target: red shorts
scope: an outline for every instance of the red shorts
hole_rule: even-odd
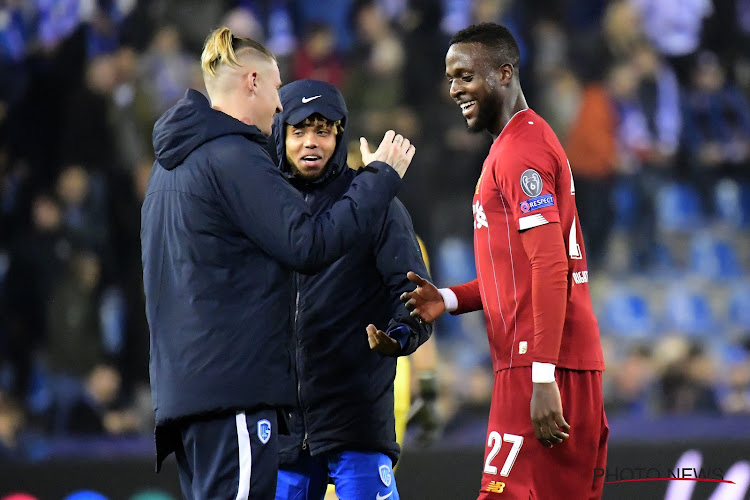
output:
[[[531,366],[500,370],[495,376],[485,451],[485,458],[479,500],[590,500],[602,498],[603,477],[594,478],[594,469],[606,467],[608,427],[603,405],[601,372],[556,369],[556,378],[561,395],[564,417],[571,427],[569,439],[550,448],[544,447],[535,437],[530,415],[530,405],[532,390]]]

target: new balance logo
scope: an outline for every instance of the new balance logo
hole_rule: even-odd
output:
[[[474,225],[475,229],[479,229],[483,227],[488,227],[487,217],[482,206],[481,206],[477,200],[472,206],[474,217]]]
[[[309,97],[304,97],[301,99],[303,104],[305,104],[309,102],[318,98],[322,97],[322,95],[315,95],[317,96]]]

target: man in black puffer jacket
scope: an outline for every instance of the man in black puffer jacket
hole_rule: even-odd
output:
[[[176,453],[182,491],[186,499],[274,499],[278,461],[277,410],[292,407],[296,400],[293,366],[289,351],[293,307],[292,271],[315,272],[332,263],[367,235],[386,210],[414,153],[407,140],[390,132],[374,155],[363,144],[363,154],[373,162],[351,185],[346,197],[325,212],[315,213],[272,163],[265,148],[275,112],[282,110],[277,91],[281,84],[276,59],[263,46],[252,40],[234,37],[227,28],[219,28],[207,40],[201,62],[211,103],[193,89],[157,121],[154,130],[155,161],[142,210],[141,238],[146,310],[151,336],[150,375],[156,418],[157,468],[166,454]]]
[[[397,356],[410,354],[429,338],[433,327],[411,318],[399,298],[402,293],[413,290],[413,284],[405,277],[408,270],[427,272],[409,215],[400,201],[394,199],[386,212],[347,254],[316,275],[294,274],[296,302],[294,321],[298,407],[290,417],[291,436],[280,436],[281,457],[276,500],[323,499],[329,475],[336,486],[336,494],[343,499],[376,498],[399,499],[391,468],[400,455],[395,435],[393,386]],[[359,177],[358,172],[348,168],[346,132],[348,113],[342,94],[330,84],[312,80],[300,80],[281,87],[280,96],[284,110],[275,117],[274,136],[279,167],[288,180],[302,193],[314,214],[323,213],[349,195],[350,186]]]

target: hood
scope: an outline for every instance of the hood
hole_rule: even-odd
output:
[[[342,94],[336,87],[326,82],[314,80],[298,80],[283,86],[279,92],[283,111],[274,117],[273,137],[276,145],[275,152],[278,166],[288,179],[300,187],[310,187],[324,184],[336,177],[347,167],[347,137],[348,111]],[[286,125],[299,123],[314,113],[318,113],[330,120],[335,121],[341,120],[344,132],[337,136],[336,148],[322,176],[311,182],[302,180],[294,176],[286,159],[285,146]]]
[[[220,111],[211,108],[208,99],[198,91],[189,89],[183,98],[170,108],[156,121],[153,132],[153,143],[156,159],[163,168],[171,170],[182,164],[189,154],[203,144],[219,137],[227,135],[243,135],[254,141],[265,144],[267,139],[257,127],[248,125]]]

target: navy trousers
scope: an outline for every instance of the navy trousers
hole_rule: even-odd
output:
[[[182,492],[185,500],[275,500],[278,464],[277,413],[271,408],[250,413],[245,412],[190,420],[181,424],[179,429],[182,446],[176,450],[176,455]]]

